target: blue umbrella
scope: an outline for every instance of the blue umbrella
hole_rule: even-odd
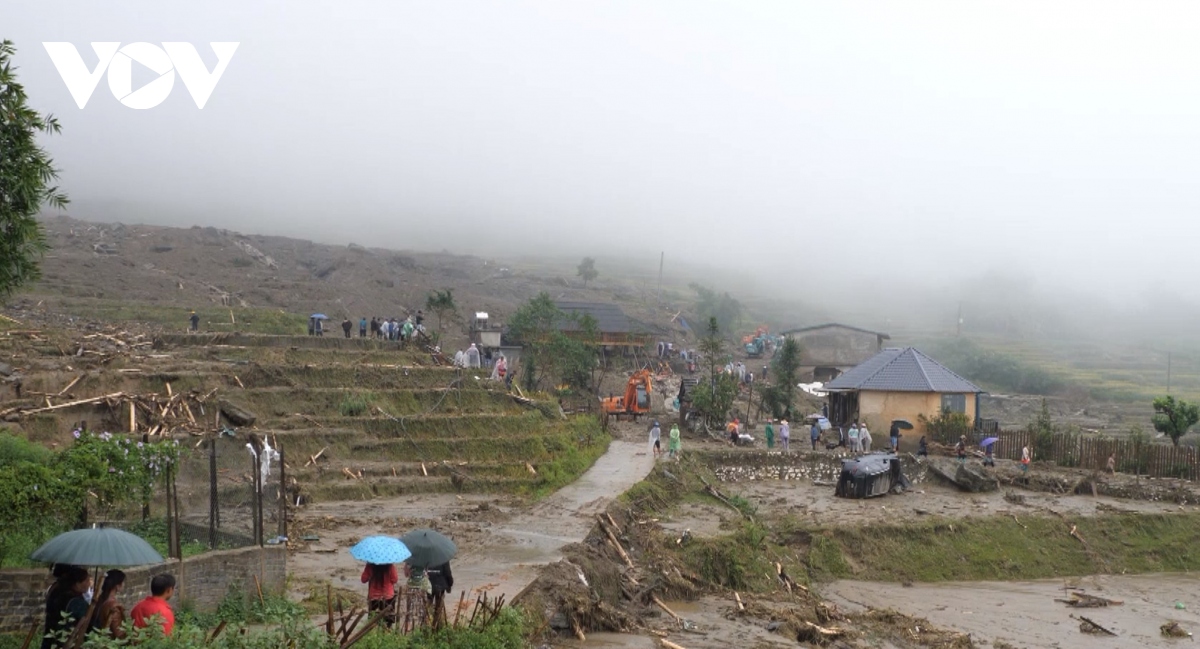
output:
[[[349,550],[351,555],[358,560],[373,564],[382,565],[400,563],[408,559],[412,554],[408,547],[401,541],[395,538],[387,536],[371,536],[363,539]]]
[[[330,318],[324,314],[320,313],[315,313],[317,314],[313,314],[309,317],[312,319],[316,319],[327,320]]]
[[[980,446],[985,448],[999,441],[999,437],[990,437],[983,440],[980,444]]]

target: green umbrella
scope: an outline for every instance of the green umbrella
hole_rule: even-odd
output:
[[[410,566],[416,568],[428,568],[442,565],[455,556],[457,550],[455,544],[447,537],[433,530],[427,529],[416,529],[399,538],[413,555],[406,561]]]
[[[144,565],[162,563],[164,558],[143,539],[126,531],[113,528],[89,528],[66,532],[55,537],[44,544],[31,555],[31,559],[38,562],[68,564],[80,566],[99,566],[112,567]]]

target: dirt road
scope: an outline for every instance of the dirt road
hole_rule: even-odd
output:
[[[900,584],[839,581],[823,587],[820,593],[848,612],[870,608],[891,608],[907,614],[926,618],[934,625],[971,633],[976,640],[1002,640],[1017,646],[1086,649],[1097,647],[1169,647],[1178,645],[1179,640],[1161,637],[1159,626],[1174,620],[1191,633],[1200,632],[1200,602],[1196,597],[1200,582],[1200,576],[1176,574],[1161,575],[1103,576],[1022,582],[963,582],[904,586]],[[1065,597],[1064,586],[1079,587],[1089,594],[1122,601],[1124,605],[1099,608],[1075,609],[1053,600]],[[1117,633],[1118,638],[1081,633],[1079,619],[1072,619],[1071,614],[1087,617]],[[1186,608],[1175,608],[1178,601]]]
[[[353,591],[364,591],[360,578],[362,567],[346,550],[361,538],[373,534],[398,535],[416,526],[436,527],[456,541],[460,551],[453,563],[455,590],[484,588],[493,594],[506,594],[511,598],[534,578],[537,568],[560,558],[558,551],[567,544],[583,540],[594,519],[617,496],[649,474],[654,462],[644,442],[614,440],[605,454],[578,480],[527,509],[514,500],[475,495],[461,497],[447,494],[421,495],[356,503],[337,502],[314,505],[298,515],[298,526],[319,536],[319,540],[300,545],[289,557],[289,569],[296,581],[331,581],[335,587]]]

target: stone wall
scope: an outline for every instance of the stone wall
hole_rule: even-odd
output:
[[[213,611],[226,595],[231,585],[236,584],[246,593],[256,592],[254,577],[258,578],[265,592],[281,593],[284,589],[286,576],[286,550],[284,546],[267,546],[212,552],[178,561],[126,569],[127,579],[121,598],[127,609],[149,594],[149,580],[156,574],[171,573],[177,578],[177,591],[172,603],[177,610],[184,602],[200,611]],[[51,582],[49,571],[44,569],[16,570],[0,570],[0,632],[27,631],[35,620],[41,621],[44,616],[45,594]]]

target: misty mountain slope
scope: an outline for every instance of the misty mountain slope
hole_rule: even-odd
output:
[[[322,312],[339,321],[344,317],[403,317],[423,307],[429,290],[452,289],[462,317],[484,310],[500,321],[537,293],[545,290],[555,299],[616,301],[632,316],[653,324],[669,326],[672,310],[651,305],[645,298],[643,278],[628,279],[608,272],[584,289],[567,267],[556,273],[544,264],[508,267],[497,261],[466,255],[385,250],[356,245],[336,246],[277,236],[243,235],[232,231],[200,227],[184,228],[87,222],[65,217],[44,220],[51,250],[43,262],[43,280],[14,299],[88,319],[90,310],[131,302],[182,309],[226,307],[280,310],[295,314]]]

